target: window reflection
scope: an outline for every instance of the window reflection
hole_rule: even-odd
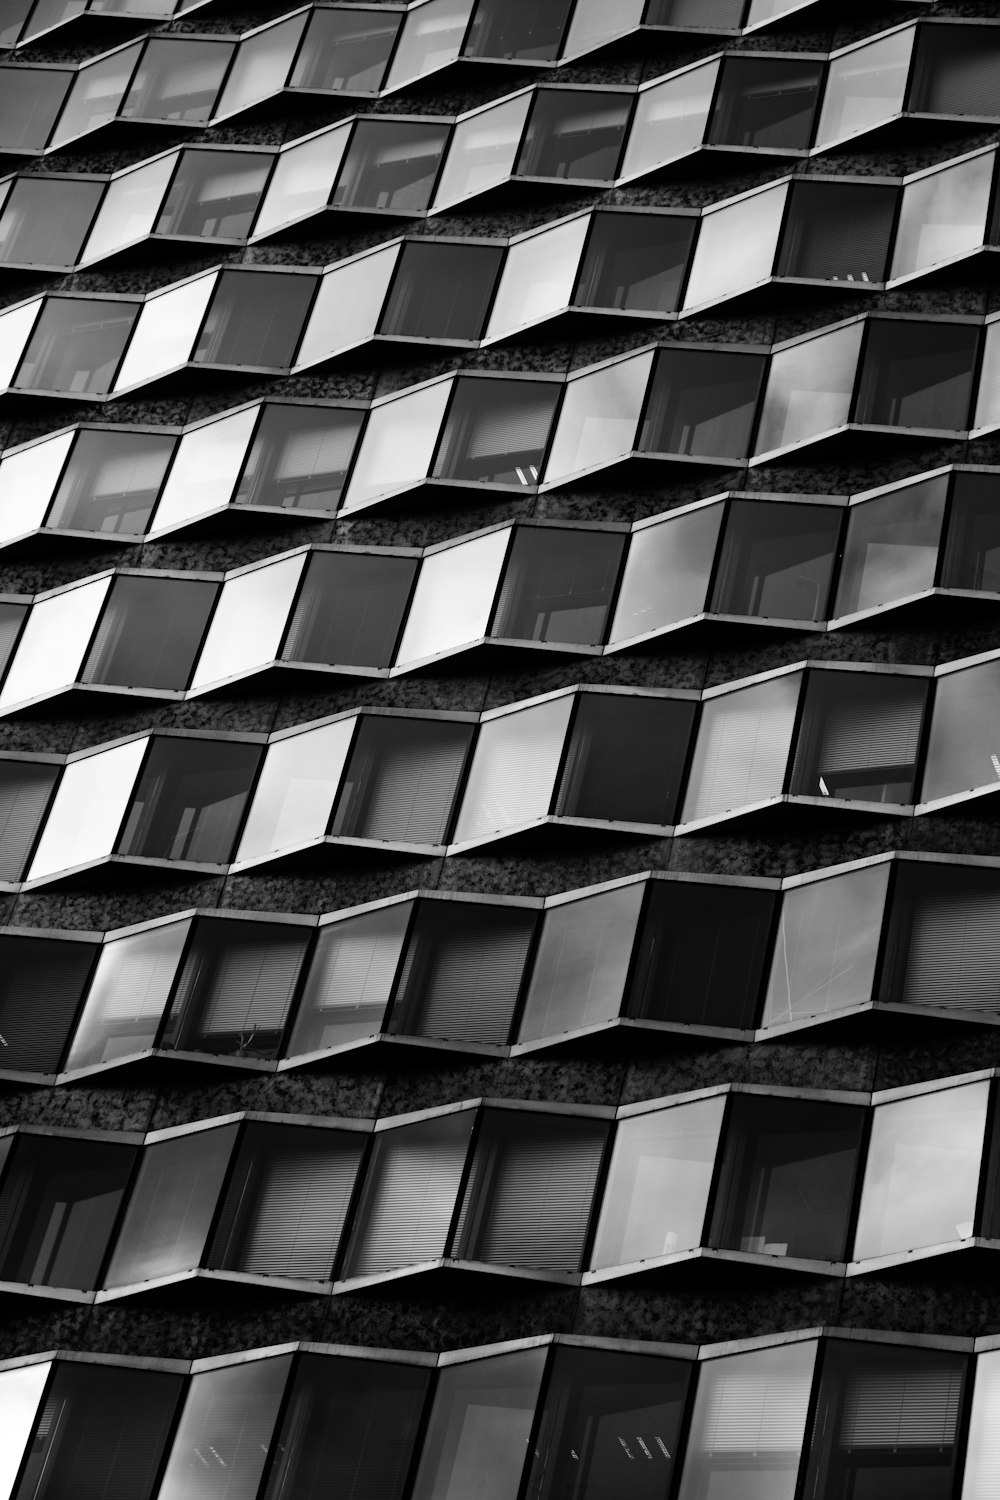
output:
[[[838,616],[878,607],[929,589],[934,584],[947,491],[947,474],[934,479],[905,487],[849,509],[847,533],[835,611]]]
[[[710,505],[633,532],[627,555],[609,641],[617,642],[646,634],[696,615],[703,611],[723,510],[722,505]]]
[[[71,393],[103,394],[110,390],[129,336],[139,313],[140,304],[126,301],[54,297],[45,300],[13,382],[16,388]]]
[[[41,178],[22,177],[15,179],[0,216],[0,262],[30,266],[72,267],[77,260],[103,194],[103,186],[100,182],[63,179],[51,181]]]
[[[790,785],[791,793],[874,802],[903,803],[913,802],[917,752],[928,693],[928,679],[833,671],[809,673],[802,724]]]
[[[298,1055],[375,1035],[381,1030],[384,1016],[392,994],[410,920],[412,903],[405,902],[324,926],[319,931],[288,1045],[288,1055]]]
[[[188,150],[181,153],[177,168],[153,231],[157,234],[232,239],[243,239],[249,234],[255,213],[268,177],[273,158],[269,155],[230,151],[221,152]]]
[[[434,471],[435,476],[468,482],[487,482],[529,486],[537,484],[561,386],[546,382],[460,378],[456,383]]]
[[[953,475],[951,506],[941,580],[943,587],[1000,592],[1000,476],[960,472]]]
[[[260,1482],[292,1361],[290,1354],[274,1358],[258,1359],[196,1374],[190,1380],[187,1397],[173,1440],[170,1456],[159,1487],[158,1500],[228,1500],[243,1495],[255,1495]]]
[[[860,132],[890,119],[902,110],[914,38],[913,28],[903,28],[881,39],[832,58],[829,66],[817,137],[818,143],[825,143]]]
[[[647,452],[677,453],[716,459],[737,459],[745,456],[766,362],[763,356],[683,349],[659,349],[638,447]]]
[[[261,753],[259,745],[227,741],[164,737],[154,739],[124,824],[117,853],[163,859],[224,863],[232,858],[233,845]]]
[[[504,253],[500,247],[410,242],[403,244],[391,290],[377,331],[388,336],[474,340],[482,337],[483,325]]]
[[[314,276],[281,275],[264,272],[223,272],[216,287],[192,356],[194,362],[265,367],[288,367],[292,362],[317,283]]]
[[[771,359],[765,396],[755,443],[755,452],[759,454],[813,439],[844,425],[849,418],[864,324],[859,321],[830,333],[779,350]]]
[[[904,275],[972,250],[983,244],[986,234],[986,222],[995,164],[993,154],[985,153],[950,169],[936,172],[910,183],[904,188],[891,272],[893,276]]]
[[[545,6],[539,6],[532,0],[478,0],[462,55],[475,57],[551,61],[558,56],[571,6],[571,0],[552,0]]]
[[[614,308],[665,313],[677,310],[681,286],[698,220],[694,217],[683,218],[660,214],[614,213],[595,213],[573,301],[576,306]]]
[[[791,149],[803,149],[809,146],[823,72],[823,65],[815,62],[727,56],[724,62],[715,107],[710,121],[708,139],[713,144]]]
[[[140,534],[145,530],[177,441],[173,435],[82,429],[76,435],[71,454],[45,523],[47,528],[114,533]]]
[[[188,921],[173,922],[106,943],[102,948],[83,1015],[79,1021],[66,1065],[68,1070],[90,1066],[146,1051],[154,1044],[191,925]]]
[[[207,581],[120,575],[114,579],[81,676],[81,681],[141,688],[184,689],[188,685],[192,668],[218,591],[218,585]]]
[[[364,414],[357,410],[266,403],[263,407],[260,423],[234,496],[233,504],[324,510],[335,510],[340,500]]]
[[[522,147],[517,161],[516,174],[522,177],[567,178],[601,181],[611,180],[616,173],[631,109],[631,99],[627,96],[567,90],[541,89],[535,94]]]
[[[331,834],[367,839],[433,844],[445,842],[458,787],[472,738],[471,725],[444,721],[363,716],[331,824]]]
[[[883,282],[898,194],[897,188],[843,183],[812,183],[797,181],[792,186],[777,268],[779,276],[863,282]]]
[[[545,912],[518,1035],[520,1042],[554,1037],[565,1032],[579,1030],[615,1019],[621,1008],[643,896],[643,886],[636,883],[556,905]]]
[[[403,18],[397,13],[381,14],[377,11],[318,9],[312,12],[290,81],[290,87],[307,90],[338,90],[374,94],[381,87],[395,38]]]
[[[839,508],[740,500],[731,502],[710,609],[719,613],[802,620],[820,620],[826,616],[830,581],[840,535],[843,513]]]
[[[401,213],[420,212],[428,207],[440,164],[450,133],[450,126],[406,122],[398,124],[388,119],[370,120],[362,119],[355,125],[349,148],[330,201],[333,207],[391,211]]]
[[[907,427],[964,430],[969,424],[969,407],[979,331],[976,327],[917,322],[875,320],[870,325],[863,363],[855,418],[858,422]]]
[[[495,637],[598,646],[603,641],[608,613],[624,547],[624,537],[600,532],[523,527],[516,530],[508,559],[491,634]]]
[[[167,121],[205,121],[209,119],[220,87],[236,44],[210,41],[156,38],[146,44],[142,58],[120,112],[122,116]]]
[[[463,1500],[481,1490],[481,1476],[489,1474],[492,1494],[502,1500],[518,1495],[547,1351],[542,1347],[470,1362],[464,1361],[440,1370],[412,1500]]]

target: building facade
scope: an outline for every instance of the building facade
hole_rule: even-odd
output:
[[[0,1179],[0,1500],[993,1500],[1000,1492],[1000,570],[1000,12],[986,0],[839,7],[805,0],[423,0],[407,5],[171,0],[5,0],[0,28]]]

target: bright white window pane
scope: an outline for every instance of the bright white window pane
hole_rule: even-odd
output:
[[[713,505],[635,532],[630,542],[610,640],[614,643],[643,635],[704,612],[708,585],[723,513],[723,505]]]
[[[707,701],[703,708],[682,820],[686,822],[716,815],[773,798],[782,794],[802,675],[793,673]]]
[[[278,23],[242,41],[236,50],[236,57],[215,113],[220,117],[245,108],[258,101],[271,97],[284,87],[298,43],[308,18],[306,11]]]
[[[307,555],[300,554],[231,578],[224,583],[192,680],[192,690],[252,671],[276,660],[284,630]]]
[[[895,277],[916,271],[975,249],[984,243],[992,177],[997,155],[987,152],[959,165],[922,178],[904,188],[890,276]]]
[[[893,117],[902,110],[915,29],[907,29],[834,58],[830,63],[816,138],[820,146],[869,128]]]
[[[645,0],[618,0],[612,5],[606,0],[576,0],[563,55],[569,58],[589,51],[619,36],[623,36],[637,30],[642,20]]]
[[[488,630],[491,611],[509,543],[510,529],[504,529],[425,557],[422,563],[397,658],[397,663],[412,663],[484,638]]]
[[[974,1390],[962,1493],[962,1500],[994,1500],[1000,1492],[1000,1349],[979,1356],[976,1361]]]
[[[352,717],[270,744],[237,855],[237,861],[263,856],[285,848],[300,847],[325,836],[355,724]]]
[[[115,117],[127,88],[141,48],[137,45],[80,69],[53,135],[52,146],[58,146],[97,128]]]
[[[618,1124],[592,1260],[594,1268],[627,1265],[697,1247],[701,1245],[726,1096],[718,1096],[622,1120]]]
[[[301,367],[326,358],[372,337],[375,333],[386,294],[399,255],[400,245],[394,245],[369,254],[354,262],[326,273],[322,278],[296,360],[296,367]]]
[[[653,360],[653,350],[644,354],[620,361],[592,374],[568,381],[552,447],[544,475],[546,484],[620,459],[632,451],[643,399]]]
[[[177,159],[176,152],[170,154],[111,180],[95,222],[80,257],[82,265],[113,253],[143,238],[151,233]]]
[[[116,392],[166,373],[187,362],[219,273],[213,271],[188,283],[153,297],[143,305],[114,388]]]
[[[0,390],[9,387],[19,364],[30,334],[42,304],[42,298],[36,298],[27,303],[0,314]]]
[[[276,1358],[252,1360],[199,1373],[193,1377],[158,1492],[159,1500],[246,1500],[257,1495],[291,1362],[291,1355]]]
[[[0,466],[0,542],[5,542],[41,527],[59,476],[75,434],[70,430],[4,458]]]
[[[253,230],[255,237],[310,214],[319,212],[327,206],[352,127],[348,124],[343,124],[280,153]]]
[[[152,534],[226,506],[229,502],[259,413],[259,407],[250,407],[231,416],[189,432],[182,437],[162,495],[153,517]]]
[[[499,105],[461,121],[455,126],[433,205],[437,210],[504,182],[511,176],[532,96],[530,90]]]
[[[190,919],[169,923],[104,944],[66,1063],[67,1071],[96,1065],[147,1050],[154,1045],[160,1024],[185,947],[191,924]]]
[[[969,1239],[973,1233],[990,1086],[987,1081],[879,1105],[875,1110],[865,1172],[854,1255],[856,1261]]]
[[[721,299],[748,288],[770,276],[773,269],[788,184],[782,184],[702,217],[690,279],[684,301],[685,308]]]
[[[37,879],[106,857],[113,851],[148,741],[142,738],[70,763],[63,773],[28,876]]]
[[[573,703],[572,693],[551,701],[485,722],[481,727],[455,833],[455,843],[480,838],[503,829],[514,828],[548,815]]]
[[[456,59],[460,52],[472,6],[473,0],[429,0],[428,4],[408,11],[385,88],[392,90],[441,68]]]
[[[755,452],[760,454],[802,442],[842,426],[848,421],[863,328],[859,321],[833,332],[788,348],[774,355],[771,362]]]
[[[1000,424],[1000,320],[986,324],[982,369],[980,376],[974,423],[976,428]]]
[[[390,1000],[412,910],[412,902],[404,902],[321,926],[288,1047],[288,1056],[297,1056],[375,1035],[381,1030],[386,1006]]]
[[[51,1365],[49,1361],[0,1372],[0,1500],[10,1500],[26,1444],[29,1438],[43,1390]]]
[[[350,480],[342,513],[358,509],[381,497],[418,485],[428,474],[451,387],[451,380],[442,380],[414,393],[373,408],[366,426],[355,468]]]
[[[923,802],[969,791],[976,788],[1000,785],[1000,661],[990,661],[969,669],[945,674],[937,679],[921,795]]]
[[[703,143],[719,65],[718,60],[713,60],[640,92],[628,139],[621,177],[627,179],[694,152]]]
[[[89,642],[111,582],[106,576],[33,604],[0,696],[0,709],[67,688],[77,680]]]
[[[513,245],[508,250],[487,330],[487,338],[493,338],[551,315],[569,306],[576,280],[578,266],[589,224],[589,217],[584,215],[554,229],[547,230]]]

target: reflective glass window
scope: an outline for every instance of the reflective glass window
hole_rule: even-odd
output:
[[[1000,592],[1000,476],[987,474],[955,473],[952,479],[952,498],[942,570],[941,582],[944,587],[972,589],[987,592]]]
[[[0,674],[4,673],[22,636],[22,627],[31,610],[31,606],[23,604],[0,604]]]
[[[660,348],[638,446],[648,452],[676,453],[704,457],[735,460],[745,456],[766,364],[764,356],[711,351]]]
[[[939,114],[997,116],[996,81],[1000,67],[1000,39],[994,27],[956,26],[937,26],[918,29],[913,77],[908,104],[911,110]]]
[[[921,797],[924,802],[981,787],[994,787],[1000,780],[1000,662],[992,660],[973,667],[943,674],[935,683],[934,706],[925,760]]]
[[[462,1361],[439,1372],[412,1500],[464,1500],[482,1490],[483,1475],[489,1475],[490,1494],[498,1500],[512,1500],[517,1494],[527,1458],[534,1414],[547,1355],[544,1346],[471,1362]]]
[[[209,581],[118,575],[114,580],[81,676],[81,681],[144,688],[185,689],[219,586]]]
[[[34,4],[34,0],[9,0],[6,14],[0,25],[0,46],[6,48],[15,46],[20,38],[23,29],[27,37],[33,34],[33,27],[24,27]]]
[[[364,414],[358,410],[265,403],[261,420],[233,499],[233,504],[328,510],[337,509]]]
[[[318,934],[286,1051],[290,1057],[374,1036],[382,1029],[383,1020],[393,989],[408,929],[412,903],[403,902],[324,926]]]
[[[456,60],[460,52],[474,0],[435,0],[431,7],[418,7],[405,21],[386,83],[386,89],[393,90],[408,82],[418,80]]]
[[[155,38],[146,44],[142,58],[120,112],[122,116],[167,121],[205,121],[210,118],[223,78],[236,44],[202,40],[174,38]]]
[[[500,282],[485,333],[491,338],[548,318],[565,309],[572,301],[572,290],[587,229],[587,217],[579,216],[515,241],[507,250]]]
[[[685,821],[716,815],[780,796],[784,790],[786,769],[801,684],[800,674],[790,674],[710,699],[703,705],[682,816]]]
[[[904,189],[891,272],[893,276],[904,275],[973,250],[984,243],[992,182],[996,163],[993,153],[984,153],[954,167],[932,173],[906,185]]]
[[[622,175],[629,178],[658,170],[668,163],[698,152],[704,141],[721,60],[713,58],[699,66],[687,68],[639,91],[622,167]]]
[[[771,359],[765,395],[755,445],[755,453],[761,453],[807,441],[842,426],[848,421],[864,324],[857,322],[825,335],[779,350]]]
[[[435,476],[467,482],[487,482],[530,486],[538,483],[545,449],[562,386],[554,382],[460,378],[456,384],[434,470]]]
[[[292,1361],[290,1354],[274,1358],[257,1359],[198,1373],[191,1378],[185,1403],[158,1491],[158,1500],[247,1500],[257,1494]]]
[[[0,880],[15,881],[21,878],[24,866],[33,847],[58,778],[59,768],[53,765],[34,764],[26,761],[0,761]]]
[[[804,149],[810,145],[813,120],[824,70],[822,64],[812,61],[727,56],[724,62],[715,105],[709,126],[708,140],[713,144],[791,149]]]
[[[929,686],[927,679],[857,673],[815,672],[809,674],[802,725],[790,784],[791,793],[875,802],[906,803],[913,801],[917,754]]]
[[[637,531],[631,537],[609,640],[614,643],[647,634],[702,612],[724,507],[711,505]]]
[[[4,150],[44,151],[54,123],[71,85],[77,75],[71,70],[24,69],[13,66],[0,69],[0,145]]]
[[[742,25],[745,0],[649,0],[644,23],[649,26],[671,26],[697,28],[712,28],[737,29]]]
[[[631,108],[631,96],[568,90],[540,89],[535,94],[516,168],[516,175],[522,177],[563,178],[603,181],[613,180],[617,169]]]
[[[832,58],[828,69],[822,109],[816,138],[818,143],[825,143],[860,132],[890,119],[902,110],[914,37],[914,29],[905,28],[871,43],[855,48]]]
[[[635,356],[615,360],[567,383],[558,423],[545,469],[545,482],[550,485],[592,468],[608,465],[627,457],[635,447],[636,432],[655,352],[647,349]]]
[[[403,246],[391,289],[378,329],[382,335],[439,339],[477,340],[483,333],[483,324],[504,254],[503,249],[486,246],[408,241]]]
[[[143,239],[151,232],[165,192],[176,163],[176,156],[168,153],[112,177],[108,184],[96,222],[85,246],[85,259],[90,263]]]
[[[169,923],[103,944],[82,1019],[78,1023],[66,1066],[70,1069],[98,1064],[147,1050],[154,1044],[191,924],[187,921]]]
[[[552,812],[553,788],[562,760],[563,748],[574,701],[572,694],[565,693],[495,716],[480,726],[474,755],[454,833],[454,841],[481,840],[501,831],[511,831],[544,819]]]
[[[843,516],[841,508],[739,500],[730,504],[710,609],[718,613],[801,620],[825,619],[834,560],[837,552]]]
[[[311,554],[282,655],[284,660],[341,665],[384,667],[390,666],[419,562],[414,558],[320,551]]]
[[[422,558],[415,591],[407,612],[406,624],[397,654],[397,664],[408,664],[450,652],[486,637],[511,535],[510,528],[499,528],[425,554]]]
[[[154,227],[155,234],[234,239],[244,239],[249,233],[268,175],[273,158],[269,155],[228,150],[223,152],[187,150],[181,153],[176,171]]]
[[[624,309],[664,313],[678,310],[680,290],[698,220],[694,217],[676,217],[664,214],[610,213],[595,213],[573,300],[577,306]]]
[[[436,205],[451,204],[505,182],[512,173],[525,121],[533,96],[529,90],[478,112],[457,123],[435,198]]]
[[[377,11],[318,9],[311,13],[290,81],[291,87],[308,90],[334,90],[373,94],[380,88],[396,36],[403,18],[397,13],[381,14]]]
[[[975,1382],[970,1423],[964,1465],[963,1500],[990,1500],[1000,1481],[1000,1450],[996,1441],[998,1404],[1000,1400],[1000,1350],[979,1354],[975,1364]]]
[[[963,430],[969,425],[969,407],[979,334],[977,327],[877,320],[870,325],[859,388],[855,418],[858,422],[910,427]]]
[[[3,1039],[2,1067],[52,1073],[58,1069],[68,1034],[100,948],[93,944],[37,938],[0,937],[0,1035]]]
[[[386,210],[403,214],[419,212],[428,207],[442,157],[450,135],[451,126],[442,125],[362,119],[355,125],[350,144],[330,201],[332,206],[362,210]]]
[[[556,905],[545,912],[518,1034],[519,1042],[548,1038],[613,1020],[620,1012],[643,896],[643,884],[634,883],[589,897]]]
[[[498,637],[596,646],[602,642],[625,539],[620,535],[589,531],[526,527],[517,529],[507,563],[491,634]]]
[[[115,117],[130,81],[140,50],[138,46],[132,46],[99,60],[89,62],[79,70],[54,132],[52,144],[60,145],[104,125]]]
[[[15,179],[0,216],[0,262],[32,266],[72,267],[77,260],[103,193],[103,184],[93,181],[22,177]]]
[[[472,725],[453,722],[389,717],[363,716],[331,824],[331,834],[376,840],[437,844],[445,842],[457,791],[472,740]]]
[[[693,702],[606,694],[583,694],[579,698],[556,802],[556,812],[562,816],[665,825],[674,822],[695,712]]]
[[[153,740],[118,843],[118,853],[153,858],[221,863],[231,859],[234,841],[262,751],[258,745],[224,741],[166,737]]]
[[[881,283],[885,276],[898,190],[892,187],[836,182],[830,183],[798,181],[792,185],[776,273],[787,277]]]
[[[478,0],[463,50],[463,56],[551,61],[557,57],[571,7],[570,0],[557,0],[541,8],[530,0]]]
[[[311,276],[280,275],[263,272],[231,273],[224,272],[217,285],[192,357],[195,362],[274,367],[286,367],[291,364],[316,286],[316,278]]]
[[[934,479],[905,487],[848,509],[846,538],[835,609],[837,616],[874,608],[925,591],[934,585],[947,491],[947,474]]]
[[[57,297],[45,301],[18,369],[14,384],[17,388],[71,393],[104,394],[110,389],[140,308],[138,303],[109,300],[78,299]]]
[[[1000,1007],[1000,894],[995,871],[960,866],[906,861],[897,866],[881,988],[881,997],[899,1003],[964,1014],[973,1020],[977,1014],[996,1016]]]

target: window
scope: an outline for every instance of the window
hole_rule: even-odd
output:
[[[696,217],[674,217],[663,214],[650,214],[598,212],[594,216],[573,300],[577,306],[666,313],[678,310],[680,291],[698,221]]]
[[[102,947],[84,1012],[77,1027],[66,1066],[70,1069],[91,1066],[148,1050],[155,1040],[187,938],[190,922],[183,920],[168,923],[109,942]]]
[[[934,172],[909,183],[904,187],[891,273],[898,276],[917,271],[976,249],[984,243],[995,160],[991,152],[974,157],[952,168]]]
[[[260,746],[235,742],[166,737],[154,737],[118,843],[118,853],[148,858],[223,863],[232,858],[232,849],[260,757]]]
[[[468,724],[393,717],[362,716],[331,826],[331,834],[355,838],[423,844],[445,843],[458,788],[472,740],[472,727]]]
[[[95,395],[107,393],[110,389],[141,304],[118,300],[49,297],[44,303],[13,382],[17,389]]]
[[[134,44],[97,60],[90,60],[79,70],[53,134],[52,145],[61,145],[107,124],[117,115],[140,53],[140,47]]]
[[[960,26],[936,26],[918,29],[913,79],[910,90],[909,108],[914,111],[936,114],[971,115],[995,118],[997,114],[996,81],[1000,67],[1000,39],[993,27]]]
[[[19,879],[40,830],[59,776],[59,768],[52,765],[34,764],[29,761],[0,760],[0,880],[15,881]]]
[[[46,528],[110,533],[142,534],[148,522],[178,439],[172,435],[84,429],[79,430],[46,521]]]
[[[943,587],[971,589],[986,592],[1000,592],[1000,475],[957,473],[952,477],[952,502],[941,579]]]
[[[384,210],[404,214],[421,212],[429,206],[440,163],[450,136],[450,126],[408,122],[397,123],[387,119],[362,119],[355,125],[350,144],[330,202],[333,207],[367,210]]]
[[[535,93],[516,169],[516,176],[595,181],[610,181],[616,173],[631,109],[631,98],[626,95],[543,88]]]
[[[729,55],[724,61],[714,110],[709,125],[708,139],[711,144],[791,150],[808,149],[824,69],[822,63],[768,58],[735,58]]]
[[[929,590],[934,585],[949,478],[943,474],[936,479],[909,485],[848,509],[847,535],[841,567],[835,614],[844,615],[880,607]]]
[[[857,673],[817,672],[809,673],[802,726],[790,784],[792,794],[841,798],[870,802],[909,803],[914,801],[916,762],[928,690],[927,679]]]
[[[712,505],[637,530],[631,536],[609,640],[614,643],[649,634],[703,612],[723,511],[722,505]]]
[[[710,699],[703,704],[682,814],[683,822],[718,815],[778,797],[784,792],[786,769],[800,692],[801,676],[793,673]]]
[[[123,117],[168,121],[204,122],[210,118],[221,85],[236,44],[197,40],[156,38],[146,43],[142,58],[120,112]]]
[[[965,792],[980,787],[994,787],[1000,779],[997,750],[1000,725],[1000,698],[998,694],[1000,663],[994,659],[973,667],[943,674],[935,683],[934,706],[927,746],[921,793],[924,802]]]
[[[864,324],[859,321],[827,334],[808,339],[780,350],[772,356],[755,445],[758,454],[806,442],[843,426],[849,419]]]
[[[287,1049],[288,1055],[296,1056],[377,1035],[382,1028],[383,1019],[392,994],[410,919],[412,902],[395,904],[324,926],[319,931]]]
[[[414,558],[357,553],[316,551],[310,556],[282,655],[284,660],[335,665],[383,668],[391,665],[419,562]]]
[[[187,150],[181,152],[176,171],[154,228],[155,234],[243,240],[250,232],[254,216],[265,186],[273,158],[269,155],[226,151]]]
[[[713,612],[781,619],[817,621],[825,618],[834,559],[837,553],[843,515],[840,508],[741,500],[730,503],[717,575],[710,606]]]
[[[816,136],[817,143],[824,144],[870,129],[890,120],[902,111],[915,33],[914,28],[901,28],[875,41],[849,50],[832,58],[828,69],[822,109]]]
[[[457,379],[434,469],[434,476],[465,482],[484,482],[526,486],[538,484],[545,451],[562,385],[520,380],[461,378]]]
[[[5,1069],[23,1069],[34,1072],[56,1073],[69,1033],[99,950],[98,945],[40,938],[0,937],[0,1065]]]
[[[705,29],[718,28],[737,30],[742,25],[745,0],[649,0],[645,20],[646,26],[663,26]]]
[[[518,1038],[521,1042],[555,1037],[615,1019],[620,1012],[643,896],[643,884],[634,883],[588,897],[561,903],[545,911]]]
[[[640,433],[639,448],[647,452],[684,454],[720,460],[740,460],[746,453],[766,363],[763,356],[677,348],[659,350],[646,410]]]
[[[884,280],[898,192],[897,188],[843,183],[811,183],[799,181],[792,186],[777,268],[779,276],[800,278],[862,282],[880,282]]]
[[[190,1380],[187,1396],[158,1491],[158,1500],[240,1500],[258,1491],[292,1361],[290,1354],[278,1357],[252,1360],[196,1374]]]
[[[478,0],[463,51],[464,56],[526,60],[553,61],[558,57],[571,5],[569,0],[556,0],[543,8],[528,0]]]
[[[333,90],[374,94],[382,85],[386,68],[402,18],[398,13],[380,14],[376,11],[320,9],[310,15],[305,34],[290,81],[291,87],[306,90]]]
[[[416,1500],[465,1500],[482,1488],[482,1475],[488,1475],[494,1496],[516,1496],[527,1460],[534,1415],[547,1352],[543,1346],[486,1359],[463,1361],[443,1368],[439,1373],[412,1497]]]
[[[964,430],[969,426],[969,408],[979,331],[976,327],[901,321],[874,320],[870,325],[858,393],[855,421],[902,427]]]
[[[180,690],[186,688],[219,588],[214,582],[120,574],[114,579],[81,675],[81,681],[134,687]]]
[[[624,536],[592,531],[518,527],[507,562],[491,635],[501,638],[597,646],[602,642],[625,542]]]
[[[0,147],[5,150],[39,152],[45,149],[53,126],[68,92],[77,75],[73,70],[24,69],[14,66],[0,68],[3,102],[0,112]]]
[[[504,255],[503,249],[480,245],[460,245],[437,242],[407,241],[402,247],[389,296],[378,329],[381,335],[413,338],[475,340],[482,336],[484,322]]]
[[[951,1012],[969,1019],[1000,1013],[1000,892],[994,871],[966,868],[961,866],[904,862],[897,867],[881,994],[893,1002]]]
[[[191,357],[194,362],[267,367],[288,367],[292,363],[317,282],[316,277],[262,272],[223,272],[214,292],[204,324]]]
[[[364,414],[358,410],[265,403],[257,432],[233,499],[233,504],[333,511],[339,504]]]
[[[681,783],[696,709],[692,702],[628,695],[587,693],[579,696],[555,810],[561,816],[669,826],[675,820]]]
[[[0,216],[0,262],[14,265],[72,267],[77,260],[103,194],[103,185],[95,181],[22,177],[15,179]]]
[[[553,788],[560,767],[567,728],[573,708],[573,695],[564,693],[489,719],[480,726],[474,755],[454,834],[455,843],[487,838],[496,833],[521,828],[545,818],[552,812]]]

